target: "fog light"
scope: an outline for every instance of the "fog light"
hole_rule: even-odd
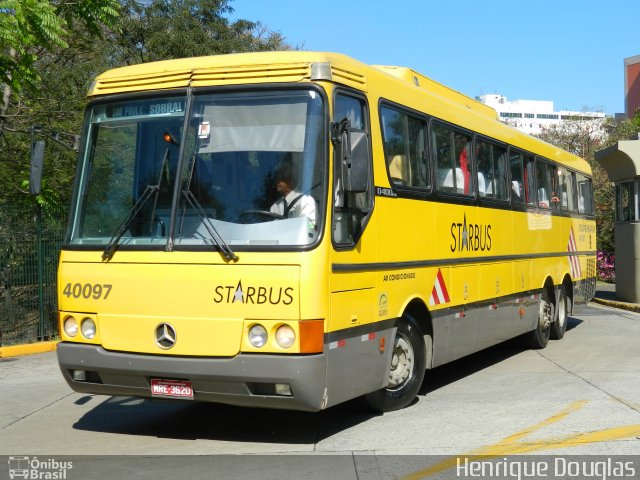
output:
[[[292,396],[292,393],[291,388],[289,384],[275,384],[275,391],[277,395],[288,396]]]
[[[78,330],[78,326],[77,322],[75,318],[71,316],[70,316],[66,318],[65,318],[63,327],[64,329],[65,334],[70,337],[75,337],[77,334]]]
[[[72,374],[74,382],[75,381],[79,381],[83,382],[86,381],[86,372],[83,370],[73,370]]]
[[[276,341],[280,347],[285,348],[289,348],[294,344],[296,336],[293,328],[288,325],[282,325],[277,329],[276,334]]]
[[[90,340],[94,338],[96,334],[96,326],[94,322],[91,318],[85,318],[81,324],[81,330],[82,334],[85,338]]]
[[[256,324],[258,325],[254,325],[249,329],[248,336],[249,343],[254,347],[259,348],[265,345],[267,341],[267,332],[265,328],[261,325]]]

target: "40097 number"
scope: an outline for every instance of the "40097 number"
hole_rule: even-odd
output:
[[[111,284],[93,284],[67,283],[62,292],[67,298],[81,298],[88,299],[92,298],[96,300],[102,299],[106,300],[111,292],[112,286]]]

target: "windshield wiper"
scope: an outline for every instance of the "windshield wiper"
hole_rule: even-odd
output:
[[[191,206],[202,222],[214,243],[215,243],[223,257],[228,261],[233,261],[235,262],[239,260],[238,256],[233,251],[220,235],[209,217],[193,194],[187,190],[183,190],[182,193],[186,200]]]
[[[102,260],[107,261],[111,260],[119,244],[120,240],[131,224],[155,192],[155,199],[151,213],[151,221],[153,222],[159,194],[164,175],[168,175],[168,170],[170,151],[167,147],[164,153],[157,184],[153,185],[147,185],[143,193],[132,207],[127,218],[122,222],[110,240],[102,255]],[[164,134],[169,135],[170,142],[177,144],[170,134]]]
[[[110,240],[102,254],[102,260],[107,261],[111,260],[119,244],[120,239],[129,228],[131,224],[155,192],[159,191],[159,185],[147,185],[143,193],[132,207],[128,216],[120,225]]]

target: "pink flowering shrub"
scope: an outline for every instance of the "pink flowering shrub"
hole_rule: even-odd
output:
[[[615,283],[615,255],[606,251],[598,250],[597,253],[597,263],[598,279],[605,282],[610,283]]]

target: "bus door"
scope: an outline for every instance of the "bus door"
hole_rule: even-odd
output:
[[[329,338],[327,380],[329,405],[380,388],[390,356],[379,353],[375,308],[376,304],[375,272],[365,266],[376,261],[376,231],[373,216],[373,188],[368,115],[365,100],[361,96],[339,91],[335,95],[332,135],[334,149],[333,166],[332,235],[331,313],[328,323]]]

